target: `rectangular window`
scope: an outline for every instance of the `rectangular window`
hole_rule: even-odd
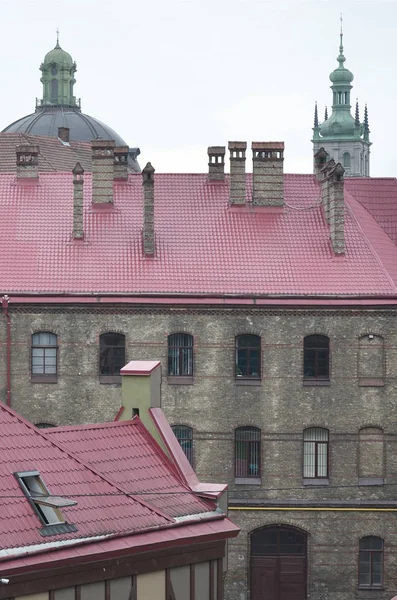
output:
[[[304,449],[303,472],[303,478],[328,478],[328,430],[320,428],[309,428],[304,431]]]

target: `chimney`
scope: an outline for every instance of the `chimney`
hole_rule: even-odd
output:
[[[128,420],[132,419],[134,415],[139,414],[140,418],[153,437],[162,444],[158,431],[150,417],[149,408],[161,408],[161,365],[159,361],[131,361],[121,369],[122,383],[121,389],[122,393],[122,406],[123,410],[119,413],[119,420]]]
[[[114,154],[115,142],[112,140],[94,140],[91,142],[92,150],[92,203],[113,203],[113,185],[114,163]]]
[[[150,162],[148,162],[142,172],[144,197],[144,214],[143,237],[143,243],[144,255],[148,257],[154,256],[155,245],[154,232],[154,173],[155,171]]]
[[[224,181],[225,177],[224,169],[225,147],[223,146],[212,146],[208,147],[209,169],[208,177],[209,181]]]
[[[330,186],[329,173],[333,170],[336,165],[335,161],[332,158],[330,161],[326,162],[322,168],[320,173],[321,183],[321,200],[323,205],[325,217],[328,224],[330,223]]]
[[[128,145],[124,147],[115,147],[114,152],[114,179],[121,180],[128,180],[128,156],[129,150]]]
[[[344,234],[344,214],[345,210],[344,195],[344,170],[340,163],[337,163],[329,175],[329,209],[330,221],[331,241],[335,254],[339,255],[343,255],[345,251]]]
[[[230,152],[230,204],[235,205],[243,205],[246,201],[246,183],[245,166],[247,142],[240,142],[234,141],[228,143],[228,148]]]
[[[39,146],[29,145],[20,145],[16,147],[16,155],[17,177],[19,179],[38,179],[38,156],[40,152]]]
[[[74,239],[83,239],[83,185],[84,181],[83,178],[84,170],[79,162],[77,162],[73,170],[73,186],[74,194],[73,217],[73,235]]]
[[[260,206],[283,206],[284,202],[283,151],[284,153],[284,142],[252,142],[253,162],[253,204]]]
[[[314,171],[317,178],[321,180],[323,176],[322,171],[322,170],[326,163],[328,158],[328,154],[327,153],[323,147],[322,147],[315,153],[314,158]]]
[[[70,132],[69,128],[65,127],[58,127],[58,138],[64,143],[69,143],[70,139]]]

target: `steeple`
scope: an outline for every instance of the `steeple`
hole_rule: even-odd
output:
[[[59,43],[59,31],[57,28],[57,36],[55,48],[47,53],[40,67],[42,74],[41,81],[43,84],[43,98],[38,106],[66,106],[79,108],[80,106],[76,101],[73,90],[75,82],[74,76],[77,69],[76,64],[73,60],[70,54],[63,50]]]
[[[336,163],[340,162],[345,170],[345,176],[369,176],[369,128],[364,123],[360,123],[359,106],[356,100],[355,117],[351,113],[351,93],[354,74],[345,67],[346,58],[344,54],[342,20],[341,16],[341,28],[339,36],[339,53],[337,57],[338,66],[330,74],[331,87],[333,95],[332,112],[329,117],[326,107],[324,121],[314,129],[313,142],[314,155],[322,147]]]

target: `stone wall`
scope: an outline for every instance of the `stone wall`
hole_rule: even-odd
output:
[[[126,335],[126,361],[137,359],[157,359],[163,364],[162,398],[164,410],[171,424],[183,424],[193,427],[195,468],[202,481],[227,482],[230,487],[230,506],[246,501],[254,508],[275,501],[288,507],[292,501],[301,500],[307,510],[314,502],[393,501],[396,495],[397,433],[396,382],[397,370],[397,331],[394,314],[391,310],[353,309],[284,310],[255,308],[198,308],[164,307],[160,309],[110,306],[65,307],[48,305],[44,308],[18,307],[10,301],[12,324],[12,407],[34,423],[45,422],[61,425],[113,419],[120,405],[121,391],[118,384],[100,384],[98,372],[99,335],[112,330]],[[244,532],[231,544],[226,598],[233,600],[246,600],[249,557],[249,532],[266,524],[289,523],[301,528],[308,533],[309,557],[308,586],[312,600],[351,600],[357,597],[358,539],[365,535],[376,535],[385,539],[385,592],[376,592],[376,598],[387,599],[397,588],[395,534],[396,512],[279,511],[267,510],[232,511],[231,516]],[[234,477],[234,428],[248,425],[261,428],[261,484],[236,484]],[[321,427],[329,429],[329,483],[315,488],[304,484],[302,476],[303,430],[308,427]],[[58,335],[59,353],[59,374],[57,383],[32,383],[30,379],[30,334],[41,330],[52,331]],[[167,382],[167,335],[177,331],[194,335],[194,377],[191,386]],[[303,337],[311,334],[327,335],[330,340],[330,382],[325,385],[308,385],[303,379]],[[235,378],[235,336],[244,333],[260,334],[262,341],[262,380],[251,386]],[[369,453],[370,434],[374,433],[374,455],[378,465],[383,444],[385,485],[358,485],[360,476],[372,476],[372,465],[360,466],[360,431],[362,427],[361,463]],[[4,319],[0,324],[0,392],[2,400],[6,399],[6,331]],[[382,428],[384,442],[379,442],[378,428]]]

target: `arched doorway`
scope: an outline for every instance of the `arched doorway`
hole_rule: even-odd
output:
[[[292,527],[278,526],[271,526],[252,532],[251,539],[251,600],[305,600],[306,594],[307,552],[307,535],[303,532]]]

